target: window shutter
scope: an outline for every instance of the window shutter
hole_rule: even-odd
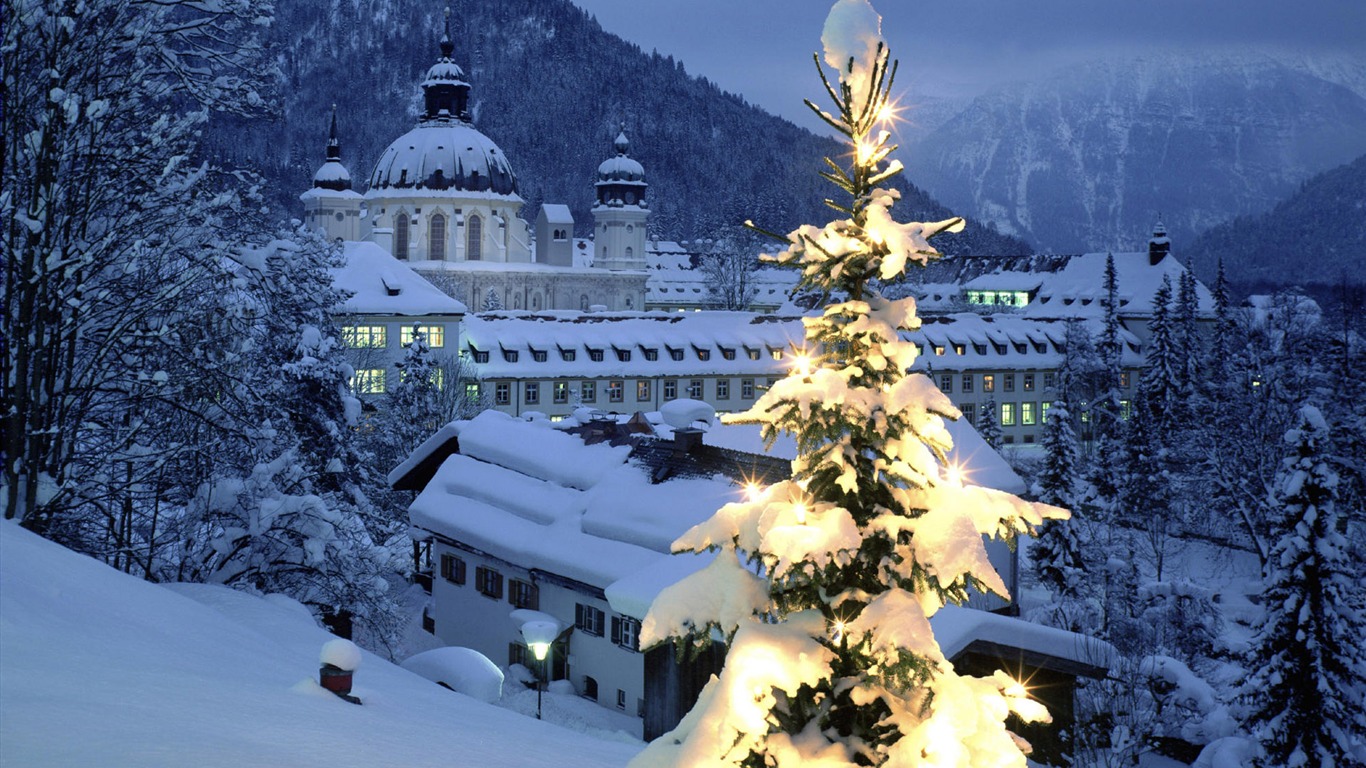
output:
[[[575,626],[581,629],[585,628],[584,613],[585,605],[576,603],[575,612]]]
[[[611,639],[614,644],[620,644],[622,640],[622,622],[621,618],[617,616],[613,616],[612,620]]]

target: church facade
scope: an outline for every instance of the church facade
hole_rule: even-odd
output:
[[[535,232],[521,214],[524,204],[510,160],[492,140],[474,127],[469,111],[470,85],[452,57],[454,46],[447,31],[440,44],[441,55],[421,82],[424,109],[415,127],[393,141],[379,157],[363,194],[353,189],[350,174],[341,161],[334,114],[326,161],[314,176],[313,187],[301,195],[305,224],[331,239],[372,241],[474,311],[485,309],[643,310],[646,306],[647,185],[642,164],[629,156],[629,142],[623,130],[613,143],[614,154],[600,165],[597,175],[593,246],[573,242],[573,219],[565,205],[545,205]]]

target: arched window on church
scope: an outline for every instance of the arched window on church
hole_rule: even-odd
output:
[[[541,310],[541,298],[539,293],[532,295],[532,300],[531,310]]]
[[[625,249],[625,259],[629,261],[633,258],[633,248],[628,245]]]
[[[476,214],[471,214],[468,219],[466,227],[467,231],[466,259],[471,261],[482,259],[482,218]]]
[[[395,217],[394,224],[394,257],[401,260],[407,260],[409,251],[409,219],[406,213],[400,213]]]
[[[435,213],[430,217],[428,234],[429,260],[444,261],[446,257],[446,217],[439,213]]]

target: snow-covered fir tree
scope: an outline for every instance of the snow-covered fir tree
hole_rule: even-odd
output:
[[[1273,551],[1264,571],[1264,615],[1248,664],[1251,674],[1243,688],[1243,700],[1248,708],[1246,723],[1262,750],[1257,766],[1366,766],[1366,619],[1352,602],[1362,583],[1363,567],[1350,558],[1345,523],[1337,508],[1338,476],[1331,466],[1330,429],[1317,407],[1302,406],[1296,426],[1284,436],[1290,449],[1277,476],[1274,490]]]
[[[497,311],[503,309],[501,300],[496,290],[491,287],[486,294],[482,303],[482,311],[487,312]]]
[[[1168,428],[1177,415],[1179,392],[1179,363],[1171,316],[1172,287],[1169,277],[1164,275],[1161,285],[1154,295],[1152,317],[1149,324],[1150,336],[1139,386],[1141,392],[1139,418],[1153,423],[1159,433],[1166,435]]]
[[[977,420],[976,428],[985,442],[995,450],[1000,450],[1004,443],[1004,434],[997,415],[998,407],[994,399],[987,399],[981,406]]]
[[[1057,401],[1049,408],[1041,441],[1045,453],[1044,464],[1036,483],[1036,494],[1041,502],[1075,511],[1077,507],[1075,490],[1079,467],[1079,449],[1066,402]],[[1030,554],[1039,578],[1054,594],[1067,598],[1077,598],[1082,592],[1084,573],[1081,546],[1074,519],[1047,521],[1040,529]]]
[[[839,298],[806,322],[806,355],[747,412],[731,420],[759,424],[767,441],[791,433],[799,446],[791,480],[754,490],[747,501],[727,505],[674,542],[675,551],[715,551],[711,565],[663,591],[645,620],[640,641],[646,647],[674,639],[705,646],[716,631],[729,644],[725,666],[677,728],[652,743],[632,765],[1024,766],[1024,752],[1004,723],[1011,711],[1032,722],[1048,714],[1003,672],[987,679],[959,676],[941,653],[927,619],[947,602],[962,602],[972,587],[1006,595],[1005,586],[988,562],[981,535],[1015,535],[1065,511],[962,483],[945,465],[950,441],[942,420],[960,415],[926,375],[908,373],[918,350],[900,334],[919,325],[913,300],[886,300],[871,286],[938,255],[927,239],[963,227],[961,218],[932,223],[896,223],[890,212],[899,195],[879,185],[902,170],[882,122],[892,117],[888,94],[895,70],[879,34],[880,18],[865,0],[841,0],[832,8],[823,33],[826,62],[840,73],[837,85],[826,84],[836,108],[832,114],[811,107],[850,141],[850,167],[831,161],[826,176],[850,198],[836,206],[846,216],[823,227],[803,226],[786,237],[789,247],[769,259],[801,270],[801,286]]]

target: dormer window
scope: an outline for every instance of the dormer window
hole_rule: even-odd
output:
[[[966,345],[961,343],[954,343],[953,347],[955,354],[962,356],[966,354]]]
[[[480,364],[485,364],[489,362],[489,352],[476,349],[471,345],[471,352],[475,363]]]
[[[999,355],[1003,355],[1007,353],[1007,349],[1006,345],[1001,343],[993,342],[993,346],[995,353]]]
[[[698,361],[708,361],[710,358],[711,350],[695,347],[694,348]]]
[[[534,362],[546,362],[548,356],[546,350],[536,350],[531,350],[532,358]]]
[[[749,360],[756,361],[760,359],[760,350],[756,348],[745,347],[746,353]]]
[[[518,350],[513,350],[503,349],[502,352],[505,362],[514,363],[518,362],[519,354]]]
[[[594,349],[590,348],[588,351],[591,362],[602,362],[604,359],[604,349]]]
[[[684,349],[667,348],[671,359],[675,361],[682,361],[684,358]]]
[[[1027,345],[1024,343],[1015,342],[1013,345],[1015,352],[1019,354],[1027,354]]]
[[[614,348],[617,358],[621,362],[629,362],[631,359],[631,351],[626,349]]]
[[[571,349],[559,348],[562,360],[569,362],[575,361],[576,357],[576,349]]]
[[[642,348],[644,359],[652,362],[658,360],[658,348]]]
[[[987,348],[985,344],[975,343],[974,342],[973,346],[975,354],[980,355],[987,355]]]
[[[734,348],[720,348],[722,355],[725,360],[734,360],[736,357],[736,352]]]

